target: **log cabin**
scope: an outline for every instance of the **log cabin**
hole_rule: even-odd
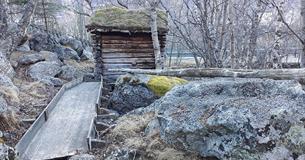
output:
[[[125,74],[121,72],[111,72],[107,69],[118,69],[122,68],[137,69],[156,69],[155,58],[150,26],[151,20],[150,15],[148,10],[129,10],[124,8],[112,7],[97,10],[91,18],[90,24],[86,26],[91,35],[93,41],[95,62],[95,76],[103,76],[103,79],[106,84],[113,84],[120,75]],[[157,17],[158,34],[161,52],[161,56],[164,56],[166,40],[166,36],[168,29],[167,14],[162,11],[157,11],[158,19]]]

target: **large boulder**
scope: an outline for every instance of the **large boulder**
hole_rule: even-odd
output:
[[[22,52],[29,52],[31,50],[29,44],[29,43],[27,40],[25,43],[17,47],[16,50]]]
[[[35,54],[25,54],[21,56],[18,60],[18,64],[21,65],[28,65],[36,63],[42,61],[46,60],[45,59],[43,56],[37,53]]]
[[[54,51],[54,47],[59,44],[58,40],[55,39],[55,38],[48,34],[43,32],[37,32],[33,34],[29,40],[29,45],[31,49],[31,50],[38,51]]]
[[[188,81],[178,78],[173,78],[162,76],[133,75],[128,74],[118,78],[115,88],[110,99],[110,103],[109,104],[111,108],[117,111],[121,114],[126,113],[134,109],[147,106],[154,102],[157,99],[162,96],[168,91],[175,86],[186,83]]]
[[[59,58],[57,54],[53,52],[45,51],[40,51],[39,53],[45,60],[46,61],[58,63],[60,65],[62,65],[62,63]]]
[[[18,104],[19,100],[18,95],[19,97],[19,89],[14,85],[12,81],[8,76],[2,75],[0,73],[0,97],[3,96],[10,105],[14,105]]]
[[[74,79],[76,79],[81,77],[85,74],[76,68],[76,67],[68,65],[64,65],[66,66],[62,66],[62,71],[59,76],[60,78],[70,81]]]
[[[296,159],[305,153],[305,93],[299,83],[294,81],[284,81],[253,79],[239,79],[235,80],[225,79],[212,79],[204,81],[191,82],[185,85],[174,88],[163,97],[156,101],[151,105],[143,109],[138,109],[138,112],[151,112],[155,113],[159,123],[160,134],[163,141],[175,147],[180,149],[198,153],[204,157],[213,157],[219,159],[275,159],[280,155],[289,159]]]
[[[80,59],[80,58],[77,52],[74,50],[72,48],[59,45],[56,45],[55,50],[54,48],[54,52],[58,54],[58,58],[59,56],[60,60],[64,61],[62,60],[69,60],[71,59],[79,61]]]
[[[60,79],[56,78],[55,77],[60,74],[61,70],[61,68],[59,64],[55,62],[49,62],[45,61],[43,62],[39,62],[31,66],[30,67],[27,72],[27,75],[36,81],[40,81],[46,84],[51,85],[57,86],[61,86],[63,83]]]
[[[81,57],[80,55],[81,60],[93,60],[94,59],[93,56],[93,52],[91,48],[90,47],[86,47],[83,51]]]
[[[0,74],[5,75],[11,78],[13,78],[15,76],[15,72],[9,61],[7,59],[5,55],[5,53],[4,55],[1,51],[0,54]]]
[[[84,49],[82,44],[81,41],[77,40],[73,38],[66,37],[62,37],[64,38],[61,38],[59,42],[60,42],[61,45],[72,48],[74,50],[78,53],[79,56],[81,56],[81,53],[82,55]]]

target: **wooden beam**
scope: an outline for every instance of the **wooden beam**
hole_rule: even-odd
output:
[[[188,69],[179,69],[157,70],[153,70],[131,69],[109,69],[109,71],[116,72],[125,72],[137,74],[141,74],[160,75],[167,76],[188,77],[224,77],[247,78],[265,78],[279,80],[298,80],[301,84],[305,84],[305,69],[270,69],[254,70],[232,69],[219,68],[211,69],[190,68]]]

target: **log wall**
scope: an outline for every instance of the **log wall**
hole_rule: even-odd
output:
[[[138,69],[155,69],[155,58],[152,39],[150,33],[132,33],[110,32],[105,33],[100,33],[95,39],[97,40],[95,61],[96,59],[96,73],[102,75],[105,83],[114,83],[117,77],[125,73],[121,72],[109,72],[108,69],[119,69],[123,68]],[[166,38],[165,34],[163,35],[159,35],[160,44],[161,50],[161,54],[164,55]]]

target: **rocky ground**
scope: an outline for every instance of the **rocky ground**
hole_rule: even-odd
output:
[[[305,129],[304,125],[305,113],[305,93],[300,84],[295,81],[284,81],[253,79],[226,79],[219,78],[215,79],[210,79],[193,81],[183,85],[178,85],[164,95],[160,96],[149,105],[145,107],[135,108],[115,121],[115,126],[105,137],[108,145],[91,153],[96,155],[96,159],[116,159],[120,160],[137,159],[167,160],[176,159],[236,159],[291,160],[289,159],[303,160],[305,152]],[[148,89],[154,93],[145,83],[135,83],[129,79],[139,79],[139,76],[131,77],[127,76],[129,80],[118,84],[118,90],[137,95],[137,92],[129,92],[134,89],[137,90],[142,87]],[[118,100],[122,95],[113,94],[112,100]],[[126,105],[130,105],[132,102],[126,100]],[[149,93],[145,95],[151,97]],[[119,102],[123,104],[124,100]]]

